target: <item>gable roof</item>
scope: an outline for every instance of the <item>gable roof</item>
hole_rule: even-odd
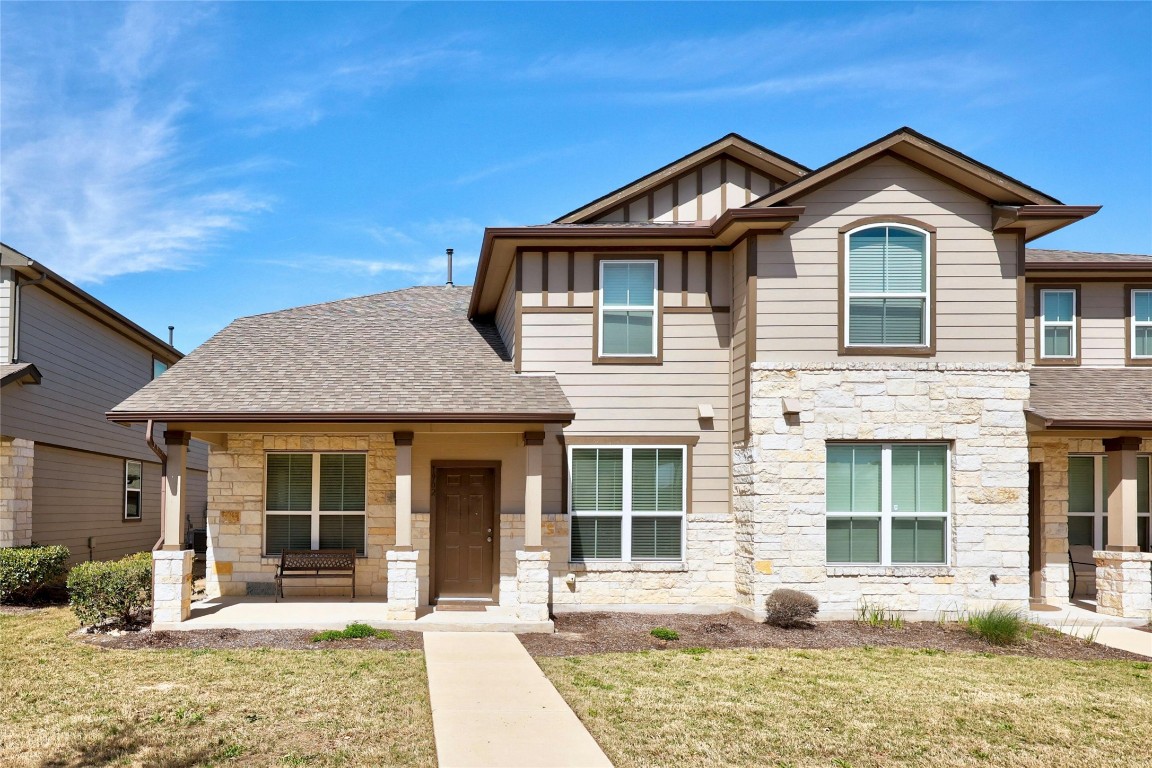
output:
[[[1062,205],[1060,201],[935,140],[905,126],[889,134],[846,154],[750,203],[746,207],[766,207],[788,203],[885,154],[894,154],[935,174],[940,175],[984,198],[1003,205]]]
[[[1028,411],[1043,419],[1047,428],[1152,428],[1152,368],[1056,368],[1034,367],[1031,371],[1031,390]]]
[[[603,196],[554,220],[554,224],[570,224],[587,223],[625,200],[644,193],[665,183],[670,179],[696,166],[704,164],[723,155],[728,155],[786,183],[807,173],[809,169],[804,166],[735,133],[729,134]]]
[[[470,287],[417,287],[237,319],[165,373],[115,407],[107,416],[113,421],[175,420],[186,421],[448,421],[565,422],[575,415],[554,375],[517,375],[494,325],[466,319]]]

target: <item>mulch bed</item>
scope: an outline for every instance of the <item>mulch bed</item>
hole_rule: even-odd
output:
[[[1030,638],[1008,647],[992,646],[955,623],[907,622],[902,628],[874,627],[852,621],[826,621],[809,628],[782,629],[755,622],[736,613],[718,615],[595,613],[568,613],[555,617],[556,634],[525,634],[518,637],[533,656],[569,656],[616,652],[698,648],[722,649],[739,648],[812,649],[839,649],[869,646],[1028,656],[1053,659],[1149,661],[1144,657],[1099,645],[1086,645],[1083,641],[1052,630],[1036,629]],[[679,632],[679,640],[663,641],[651,636],[650,631],[658,626]]]
[[[317,632],[313,630],[256,630],[210,629],[183,631],[151,631],[146,629],[115,634],[77,634],[78,638],[87,643],[110,649],[200,649],[231,650],[257,648],[318,651],[327,650],[382,650],[386,651],[423,650],[421,633],[393,631],[394,639],[363,638],[316,642],[310,640]]]

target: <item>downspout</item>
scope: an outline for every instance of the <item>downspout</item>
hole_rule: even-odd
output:
[[[21,313],[21,293],[23,287],[41,285],[47,278],[47,273],[41,273],[40,277],[33,280],[21,282],[19,272],[13,272],[13,299],[11,331],[9,342],[10,360],[7,362],[14,363],[19,362],[19,333]]]
[[[162,492],[160,499],[161,503],[160,516],[160,537],[152,549],[152,551],[160,550],[164,544],[165,532],[166,489],[163,485],[166,479],[167,454],[158,446],[153,437],[153,419],[148,419],[146,427],[146,441],[149,447],[158,457],[161,463]]]

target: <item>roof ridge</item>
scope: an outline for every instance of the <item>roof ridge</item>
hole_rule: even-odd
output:
[[[393,295],[419,290],[444,289],[460,292],[466,290],[470,296],[473,286],[469,285],[465,286],[453,284],[449,285],[437,285],[411,286],[385,291],[302,305],[277,310],[236,317],[233,322],[243,320],[297,312],[298,311],[334,305],[343,303]]]

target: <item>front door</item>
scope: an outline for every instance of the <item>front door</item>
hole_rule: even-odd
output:
[[[497,532],[495,528],[495,469],[491,467],[457,466],[440,466],[433,469],[433,502],[435,593],[438,600],[461,598],[494,599]]]

